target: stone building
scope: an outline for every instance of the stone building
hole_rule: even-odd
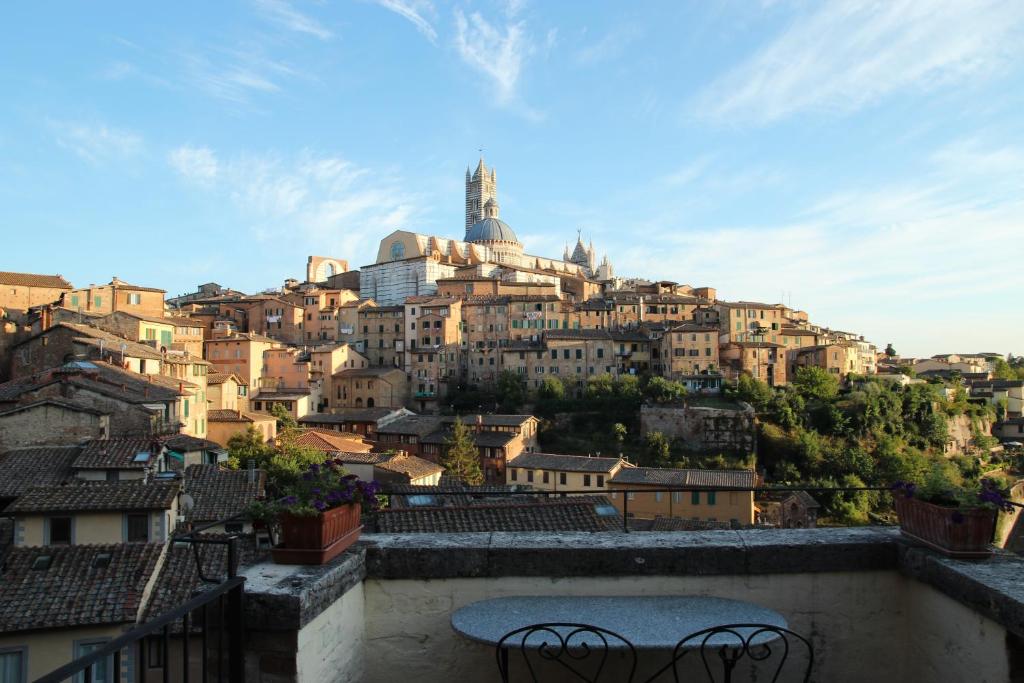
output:
[[[749,527],[755,523],[754,495],[752,489],[756,483],[756,474],[751,470],[714,470],[632,467],[619,469],[608,483],[611,499],[616,508],[630,517],[645,519],[668,517],[710,521],[726,521],[737,527]],[[689,490],[653,492],[618,492],[621,488],[640,489],[661,489],[684,488]]]
[[[12,317],[17,313],[24,316],[30,308],[54,302],[60,299],[62,295],[72,290],[72,285],[60,275],[47,275],[7,272],[0,272],[0,314]]]
[[[72,290],[63,294],[60,300],[62,306],[69,309],[103,314],[124,311],[152,317],[163,317],[165,307],[164,300],[165,290],[134,285],[121,281],[115,275],[109,284],[103,285],[91,285],[86,288]]]
[[[748,374],[756,379],[766,382],[771,386],[778,386],[787,383],[787,359],[785,350],[781,345],[769,342],[729,342],[722,345],[719,350],[722,374],[728,379],[735,380],[742,374]]]
[[[453,279],[458,268],[466,266],[488,266],[485,276],[495,277],[494,267],[501,267],[557,277],[567,276],[582,280],[592,279],[602,274],[611,274],[612,266],[606,259],[599,265],[594,263],[593,254],[580,247],[582,254],[577,262],[567,259],[562,260],[526,254],[515,232],[500,216],[495,170],[486,168],[481,158],[475,173],[466,172],[466,224],[462,241],[398,230],[381,240],[376,262],[360,268],[360,297],[372,298],[382,305],[397,305],[410,296],[437,294],[438,280]]]

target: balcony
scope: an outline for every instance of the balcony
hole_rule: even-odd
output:
[[[682,533],[515,533],[366,535],[357,547],[328,566],[297,568],[266,564],[250,567],[246,573],[247,675],[248,680],[339,681],[498,681],[493,649],[465,641],[451,630],[451,612],[475,600],[506,595],[704,595],[740,599],[775,609],[785,615],[793,629],[810,637],[815,647],[814,681],[1008,681],[1024,675],[1020,653],[1024,643],[1024,588],[1020,583],[1024,559],[1004,553],[984,562],[954,561],[905,543],[894,528],[722,531]]]
[[[368,534],[351,550],[323,567],[258,564],[244,568],[244,603],[226,625],[246,632],[229,638],[229,645],[242,643],[242,650],[218,657],[231,682],[397,681],[498,681],[493,648],[465,641],[451,629],[452,612],[480,599],[514,595],[611,596],[701,595],[744,600],[782,613],[793,630],[808,637],[815,647],[812,680],[874,683],[1015,681],[1024,678],[1024,558],[1001,552],[989,560],[974,562],[951,560],[905,542],[894,528],[868,528],[683,532]],[[124,636],[158,632],[162,623],[218,596],[212,591]],[[637,681],[662,663],[652,654],[643,656]],[[202,646],[183,653],[199,673],[196,652],[207,650],[205,635]],[[215,590],[223,592],[240,587],[230,579]]]
[[[416,391],[414,394],[415,398],[419,399],[420,398],[432,398],[436,396],[436,391]]]

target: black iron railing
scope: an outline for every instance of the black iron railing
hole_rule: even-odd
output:
[[[162,669],[158,679],[166,683],[172,680],[188,683],[192,681],[239,683],[244,682],[244,626],[243,619],[245,578],[236,576],[238,561],[237,542],[240,534],[204,537],[199,534],[202,530],[224,523],[218,521],[173,539],[171,543],[189,543],[194,550],[197,574],[201,581],[210,585],[188,601],[136,627],[119,637],[36,680],[35,683],[120,681],[122,670],[130,666],[135,672],[134,681],[148,680],[152,669]],[[225,576],[219,578],[205,576],[197,547],[203,544],[226,546]],[[172,658],[172,645],[179,650]]]

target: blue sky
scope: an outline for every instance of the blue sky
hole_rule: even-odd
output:
[[[1024,261],[1024,2],[728,1],[617,3],[515,1],[442,3],[436,0],[227,0],[214,3],[22,3],[5,7],[0,40],[0,270],[62,273],[77,285],[120,278],[181,294],[208,280],[252,292],[302,275],[308,253],[346,257],[354,268],[373,261],[378,240],[396,227],[458,237],[463,225],[463,173],[481,148],[498,173],[501,211],[531,253],[557,256],[580,228],[622,273],[717,287],[722,298],[791,302],[821,323],[856,331],[908,355],[985,350],[1024,353]]]

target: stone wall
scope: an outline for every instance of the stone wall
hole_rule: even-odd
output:
[[[100,438],[108,427],[109,420],[107,416],[98,414],[92,411],[79,411],[52,404],[44,404],[0,416],[0,451],[16,448],[53,445],[51,446],[78,444],[87,439]]]
[[[747,403],[735,410],[684,405],[642,405],[641,410],[641,435],[657,430],[670,438],[681,442],[687,449],[697,451],[729,451],[747,453],[754,452],[756,436],[756,413]]]

